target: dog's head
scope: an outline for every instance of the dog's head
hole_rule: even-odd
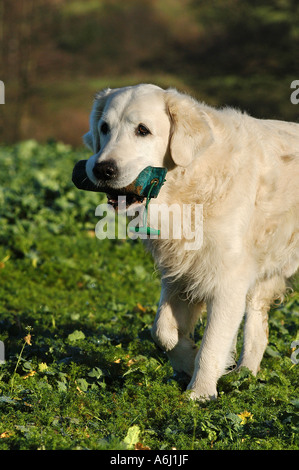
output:
[[[212,132],[205,115],[199,104],[193,99],[174,90],[165,90],[153,85],[139,85],[117,89],[106,89],[96,95],[90,118],[90,130],[83,138],[85,143],[93,152],[86,165],[86,173],[89,180],[109,195],[123,194],[124,188],[128,187],[147,166],[172,168],[176,165],[187,167],[205,151],[212,141]]]

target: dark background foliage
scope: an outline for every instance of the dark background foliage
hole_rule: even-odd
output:
[[[1,48],[0,77],[6,86],[6,105],[1,107],[3,121],[0,132],[1,141],[11,142],[34,137],[41,141],[54,138],[76,145],[81,145],[81,137],[88,125],[88,116],[93,96],[98,89],[107,86],[120,86],[142,82],[154,82],[164,87],[173,86],[191,93],[210,104],[219,106],[230,105],[239,107],[258,117],[298,120],[298,108],[290,102],[290,83],[299,77],[299,26],[298,21],[299,3],[295,0],[213,0],[208,2],[200,0],[129,0],[124,2],[119,0],[0,0],[0,30]]]

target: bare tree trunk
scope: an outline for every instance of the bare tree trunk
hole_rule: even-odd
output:
[[[40,46],[40,35],[43,31],[44,22],[42,16],[42,11],[47,2],[46,0],[0,0],[0,26],[1,50],[0,79],[4,81],[6,88],[7,98],[3,113],[4,117],[5,127],[0,134],[1,140],[10,140],[17,141],[22,138],[22,129],[28,110],[30,99],[34,91],[34,86],[36,79],[36,67],[39,53],[41,55]]]

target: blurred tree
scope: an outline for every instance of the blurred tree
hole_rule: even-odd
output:
[[[64,83],[72,85],[72,93],[79,88],[79,81],[84,79],[86,84],[93,78],[170,76],[176,77],[194,90],[198,90],[201,98],[212,96],[213,104],[226,103],[243,107],[261,115],[295,115],[294,107],[287,107],[289,82],[299,77],[299,2],[295,0],[172,0],[51,0],[0,0],[0,79],[6,83],[6,103],[0,110],[4,114],[5,132],[0,133],[0,138],[10,141],[20,140],[41,126],[41,114],[47,111],[44,105],[45,90],[53,89],[50,100],[54,96],[61,106],[67,107]],[[255,86],[254,100],[251,94]],[[33,121],[37,127],[32,130]]]
[[[117,0],[102,0],[97,3],[97,9],[88,8],[84,11],[67,9],[61,17],[60,24],[60,30],[57,35],[57,45],[60,51],[80,58],[80,69],[76,60],[78,73],[88,70],[89,73],[114,74],[127,73],[146,68],[152,68],[161,56],[165,59],[165,50],[171,51],[172,46],[167,24],[155,9],[153,0],[143,0],[142,4],[139,0],[128,0],[124,2]],[[72,67],[76,69],[75,62]],[[90,5],[95,4],[90,1]]]
[[[269,73],[278,76],[299,72],[299,26],[298,22],[299,16],[299,4],[297,0],[212,0],[208,2],[201,0],[191,0],[190,7],[197,19],[199,27],[202,32],[202,40],[199,44],[197,50],[193,45],[193,58],[196,63],[204,62],[204,66],[200,68],[202,74],[237,74],[241,75]]]
[[[0,75],[6,86],[7,99],[9,106],[4,107],[3,111],[5,115],[5,134],[15,141],[20,138],[22,121],[28,110],[28,105],[34,93],[35,87],[39,79],[38,69],[47,51],[47,44],[51,35],[51,20],[53,19],[50,8],[53,4],[53,0],[0,0],[0,4],[1,18],[0,22],[1,40],[0,48],[1,64]]]

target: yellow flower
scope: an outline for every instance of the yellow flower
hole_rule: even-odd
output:
[[[241,419],[242,420],[240,424],[243,425],[247,423],[249,421],[253,421],[253,417],[252,413],[249,412],[245,410],[245,411],[241,412],[243,413],[238,414],[238,415]]]
[[[26,375],[22,377],[24,378],[22,379],[26,379],[35,375],[36,373],[37,372],[33,370],[31,371]]]
[[[138,310],[144,313],[146,312],[146,308],[141,304],[138,302],[136,307],[137,307]]]
[[[42,362],[41,362],[38,367],[39,372],[45,372],[43,371],[47,370],[48,367],[46,363]]]
[[[31,346],[32,345],[31,340],[31,335],[29,332],[24,338],[25,343]]]

